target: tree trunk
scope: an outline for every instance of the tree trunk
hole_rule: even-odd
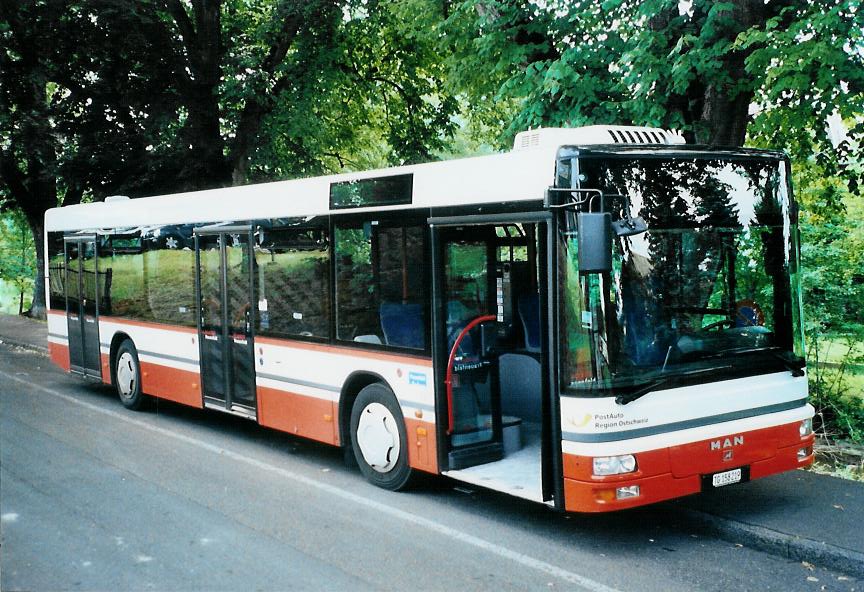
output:
[[[749,106],[753,96],[752,89],[740,90],[736,93],[724,85],[712,84],[703,90],[702,108],[695,131],[696,142],[720,146],[743,146],[746,138],[746,132],[749,121]],[[727,61],[727,67],[744,76],[744,62],[743,57],[737,57]],[[736,64],[729,64],[730,60]]]
[[[39,216],[34,217],[28,214],[27,219],[33,236],[36,255],[36,267],[34,283],[33,299],[30,308],[26,313],[29,317],[42,319],[46,319],[45,280],[45,268],[46,258],[44,236],[44,224],[43,219]]]
[[[217,81],[208,80],[193,83],[184,100],[189,111],[189,116],[184,135],[190,148],[189,154],[181,173],[181,185],[188,190],[205,189],[230,185],[231,179],[230,171],[224,155],[224,144],[220,129],[218,100],[216,94]]]

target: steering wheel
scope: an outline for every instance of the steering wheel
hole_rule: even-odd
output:
[[[718,329],[724,326],[732,327],[736,326],[736,322],[734,320],[726,319],[722,319],[712,323],[701,328],[704,331],[709,331],[713,330]]]

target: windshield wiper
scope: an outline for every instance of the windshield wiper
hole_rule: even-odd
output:
[[[803,357],[795,356],[791,360],[786,354],[786,350],[775,346],[773,347],[759,347],[735,348],[721,351],[709,357],[721,357],[728,354],[736,355],[755,353],[763,353],[768,355],[781,362],[786,369],[790,371],[793,377],[800,377],[805,375],[804,369],[805,361]]]
[[[629,392],[616,395],[615,402],[620,405],[625,405],[638,399],[656,390],[660,387],[668,384],[677,382],[679,378],[689,377],[705,373],[721,371],[731,369],[732,365],[715,366],[671,373],[661,375]]]

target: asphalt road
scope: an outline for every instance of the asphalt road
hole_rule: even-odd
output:
[[[339,450],[261,428],[246,420],[164,403],[147,412],[125,411],[110,389],[68,376],[37,354],[3,345],[0,349],[0,580],[1,590],[610,590],[632,591],[703,590],[863,590],[864,584],[839,574],[713,538],[677,520],[672,504],[607,516],[561,515],[538,505],[436,478],[407,493],[389,493],[367,484],[357,471],[345,467]]]

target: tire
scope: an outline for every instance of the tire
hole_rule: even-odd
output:
[[[400,407],[392,391],[382,384],[375,383],[362,388],[355,401],[351,412],[350,431],[353,451],[359,468],[369,482],[387,490],[396,491],[407,488],[412,480],[414,473],[408,463],[408,441]]]
[[[136,348],[131,340],[127,339],[119,347],[116,354],[113,371],[113,382],[121,403],[127,408],[133,410],[141,410],[147,401],[146,395],[142,392],[141,383],[141,374],[140,365]]]

